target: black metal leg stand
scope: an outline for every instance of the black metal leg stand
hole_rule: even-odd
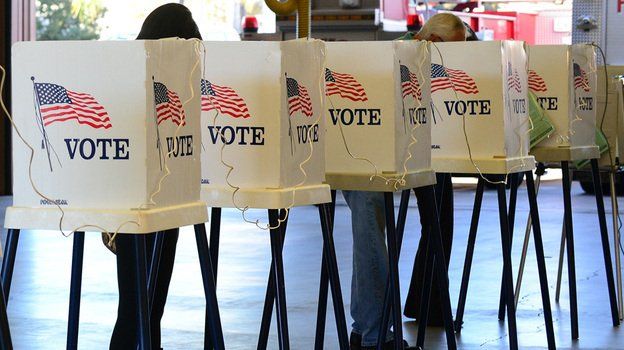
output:
[[[430,301],[430,295],[432,279],[435,279],[442,294],[441,298],[443,317],[445,327],[448,349],[455,349],[457,348],[453,318],[449,292],[448,275],[446,268],[444,250],[442,242],[438,210],[435,199],[435,192],[432,185],[427,193],[427,199],[423,205],[426,205],[426,211],[432,219],[430,222],[430,227],[425,231],[428,233],[427,242],[427,265],[422,297],[427,299],[421,299],[419,324],[419,328],[417,340],[417,348],[423,348],[424,345],[428,314],[428,308]]]
[[[280,228],[271,229],[271,246],[273,265],[272,273],[274,277],[276,313],[277,325],[280,350],[286,350],[290,348],[287,315],[287,308],[285,292],[285,284],[282,253],[283,247],[283,235]],[[279,211],[275,209],[269,209],[269,220],[271,227],[277,227],[278,223]]]
[[[536,254],[541,292],[545,324],[547,337],[548,347],[551,350],[556,349],[553,320],[550,302],[549,291],[545,258],[537,200],[537,191],[534,180],[530,171],[526,172],[527,189],[530,209],[530,218],[533,229]]]
[[[468,286],[472,263],[479,219],[484,190],[485,180],[480,177],[477,184],[477,186],[469,234],[462,278],[458,303],[456,314],[455,328],[457,332],[461,332],[461,328],[463,323],[463,317],[466,301]]]
[[[221,350],[225,349],[219,310],[216,293],[215,281],[213,273],[213,267],[207,240],[205,224],[195,224],[194,227],[197,246],[206,301],[206,314],[205,327],[204,344],[206,349],[210,349]]]
[[[497,187],[501,236],[502,249],[503,253],[503,270],[505,285],[505,302],[507,306],[507,312],[508,316],[507,320],[508,326],[510,348],[513,350],[518,350],[518,345],[515,308],[512,270],[511,251],[511,242],[507,210],[505,184],[499,183]],[[501,176],[501,180],[505,177]]]
[[[605,210],[604,206],[602,188],[598,166],[598,159],[592,159],[591,162],[594,191],[596,199],[600,230],[606,274],[608,285],[608,289],[611,309],[612,321],[614,327],[619,325],[619,319],[618,308],[613,270],[610,251],[610,247],[607,227]],[[616,255],[620,252],[616,250]]]
[[[571,201],[571,190],[569,165],[567,161],[562,161],[561,163],[562,169],[563,181],[564,213],[564,223],[566,234],[566,241],[568,268],[569,295],[570,299],[571,329],[572,335],[572,339],[578,339],[579,335],[578,324],[578,311],[577,302],[576,279],[575,265],[574,246]]]
[[[154,243],[152,253],[151,251],[152,256],[148,265],[149,272],[148,279],[149,310],[151,316],[154,301],[159,268],[165,232],[163,230],[159,232],[155,233]]]
[[[425,255],[425,269],[424,280],[421,292],[421,299],[418,322],[419,320],[417,340],[417,347],[423,347],[424,343],[426,329],[428,321],[430,298],[433,280],[433,273],[434,265],[436,262],[437,257],[431,248],[432,244],[431,234],[432,236],[431,228],[426,229],[426,237],[423,237],[426,248]]]
[[[148,303],[147,280],[146,252],[145,235],[135,234],[132,237],[132,243],[135,254],[135,265],[137,280],[136,279],[137,295],[137,316],[138,323],[137,327],[139,332],[138,336],[139,350],[151,350],[151,336]]]
[[[509,222],[510,239],[513,243],[513,238],[515,218],[516,211],[517,195],[519,185],[521,178],[521,174],[515,173],[510,175],[510,187],[509,208],[508,212]],[[501,280],[501,291],[499,301],[499,305],[498,320],[504,320],[505,316],[505,302],[504,294],[505,296],[504,283],[504,275]]]
[[[396,233],[394,209],[394,201],[392,192],[384,192],[385,208],[385,212],[389,265],[389,283],[391,292],[393,328],[394,332],[394,350],[403,350],[403,336],[401,310],[401,304],[399,284],[398,255],[397,237]],[[378,338],[378,348],[380,343],[384,341]]]
[[[211,209],[210,224],[210,242],[209,247],[210,251],[210,255],[212,262],[213,274],[216,287],[217,281],[218,263],[219,247],[220,233],[221,219],[221,215],[222,209],[219,207],[214,207]]]
[[[404,190],[401,195],[401,199],[399,207],[396,230],[397,242],[397,262],[400,255],[407,213],[410,197],[410,190]],[[391,304],[392,296],[390,285],[389,277],[386,284],[382,313],[381,326],[379,331],[377,348],[381,349],[387,337],[387,325],[388,325],[392,308]]]
[[[326,315],[329,284],[329,277],[326,259],[327,252],[325,246],[323,246],[321,265],[321,271],[319,287],[319,296],[317,308],[317,316],[315,340],[315,350],[320,350],[324,349],[324,340],[326,320]],[[329,206],[329,213],[332,224],[332,233],[333,231],[333,225],[335,212],[336,190],[331,190],[331,202]]]
[[[84,232],[74,232],[73,237],[73,247],[72,260],[71,277],[70,294],[69,307],[68,322],[67,341],[66,348],[74,350],[77,349],[79,326],[80,303],[81,295],[81,289],[83,262],[84,250]]]
[[[266,349],[267,347],[274,303],[276,298],[275,291],[275,276],[273,272],[274,268],[274,260],[272,260],[270,268],[264,304],[257,350]],[[287,221],[283,221],[279,228],[281,233],[282,248],[283,250],[283,243],[285,239],[285,235],[287,226]],[[280,215],[282,217],[285,215],[283,210]]]
[[[0,349],[7,350],[11,350],[13,349],[11,337],[9,324],[7,314],[6,305],[3,292],[0,296]]]
[[[16,255],[17,248],[19,239],[20,231],[19,229],[9,229],[7,233],[7,240],[5,246],[2,268],[0,274],[3,290],[5,300],[8,306],[10,289],[11,285]]]
[[[323,256],[324,257],[330,284],[334,309],[334,314],[336,322],[338,337],[340,349],[345,350],[349,350],[349,342],[341,288],[340,283],[338,266],[333,237],[333,224],[331,210],[331,204],[321,204],[319,207],[319,213],[320,217],[324,243]]]

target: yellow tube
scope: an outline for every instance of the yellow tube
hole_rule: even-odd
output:
[[[309,38],[310,34],[311,16],[311,5],[310,0],[298,0],[298,5],[297,28],[297,34],[298,38]]]
[[[297,21],[296,25],[298,38],[308,38],[310,34],[311,5],[310,0],[288,0],[284,1],[274,0],[265,0],[265,2],[272,11],[279,15],[288,15],[297,10]]]

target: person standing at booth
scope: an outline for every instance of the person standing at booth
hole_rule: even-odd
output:
[[[453,199],[451,176],[450,174],[442,175],[437,174],[437,181],[436,192],[442,203],[437,203],[440,207],[440,224],[446,262],[446,267],[448,270],[452,245],[453,229],[454,220],[453,215],[454,204]],[[404,309],[404,315],[409,318],[417,319],[420,311],[421,291],[424,280],[425,266],[425,248],[424,242],[422,239],[419,244],[415,260],[409,289]],[[428,325],[433,326],[443,326],[443,321],[441,313],[441,304],[440,293],[437,283],[433,283],[432,286],[428,319]],[[466,30],[465,35],[465,41],[478,41],[477,37],[475,33],[467,23],[463,22]],[[419,211],[421,218],[421,224],[425,224],[422,220],[424,214],[419,205]],[[423,194],[417,191],[417,196],[420,204]],[[433,50],[431,54],[436,54]],[[441,191],[441,195],[437,192]]]
[[[119,296],[119,302],[117,320],[112,335],[110,345],[110,350],[119,350],[136,349],[138,335],[137,302],[136,273],[134,268],[130,268],[134,263],[136,254],[131,243],[132,235],[128,234],[118,234],[114,242],[114,248],[117,258],[117,269]],[[175,37],[186,39],[201,39],[201,35],[189,9],[182,5],[170,2],[157,8],[147,16],[138,35],[137,40],[151,40]],[[153,304],[150,318],[151,344],[154,349],[161,349],[161,330],[160,323],[163,315],[174,263],[178,234],[178,228],[161,232],[164,238],[156,282]],[[148,267],[150,262],[156,234],[151,234],[147,239],[147,247]]]
[[[382,311],[389,264],[385,240],[385,212],[383,192],[343,191],[344,197],[352,213],[353,249],[353,271],[351,289],[351,315],[354,320],[350,340],[350,350],[364,350],[375,349],[380,327],[390,327],[390,324],[381,326]],[[406,40],[425,40],[434,42],[465,41],[466,31],[463,22],[455,15],[444,13],[432,16],[418,33],[408,33],[399,39]],[[442,204],[440,215],[442,237],[448,266],[452,238],[453,216],[453,196],[450,176],[438,176],[438,189],[442,189]],[[415,264],[415,278],[422,286],[422,277],[424,273],[425,248],[421,240]],[[435,295],[439,293],[434,283],[429,321],[441,320],[440,304],[435,302]],[[428,227],[430,218],[423,213],[422,207],[424,192],[417,189],[416,193],[419,205],[420,219],[423,230]],[[383,349],[392,349],[392,336],[389,332]],[[415,286],[418,291],[423,288]]]

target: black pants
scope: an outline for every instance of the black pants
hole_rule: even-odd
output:
[[[436,174],[437,178],[436,193],[436,197],[441,199],[439,215],[440,219],[441,232],[444,249],[446,267],[448,271],[452,244],[453,230],[453,192],[451,179],[451,175]],[[426,248],[424,240],[421,238],[418,248],[414,264],[412,277],[405,305],[404,314],[406,317],[415,319],[419,316],[422,287],[424,283]],[[428,324],[438,326],[443,324],[441,309],[440,293],[434,274],[429,309]],[[423,210],[424,190],[417,189],[416,193],[421,224],[423,232],[430,227],[430,218]]]
[[[118,317],[113,332],[110,345],[110,350],[119,350],[136,349],[138,332],[137,305],[136,271],[134,267],[135,255],[131,241],[133,236],[129,234],[119,234],[116,239],[117,255],[117,269],[119,296]],[[153,349],[160,349],[161,339],[160,324],[164,310],[173,268],[178,237],[178,228],[165,231],[163,244],[157,279],[152,311],[150,320],[151,324],[151,341]],[[155,234],[150,234],[146,239],[147,267],[151,262]]]

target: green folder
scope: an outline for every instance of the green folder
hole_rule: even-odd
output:
[[[531,149],[554,132],[554,127],[548,118],[546,113],[539,103],[536,96],[533,92],[529,91],[528,95],[529,97],[529,113],[533,128],[530,132],[530,147]]]
[[[599,128],[596,128],[595,134],[595,138],[597,146],[599,147],[600,155],[601,155],[609,149],[609,146],[607,138],[605,136]],[[590,162],[590,160],[582,160],[574,163],[577,169],[583,168],[583,167],[587,166]]]

